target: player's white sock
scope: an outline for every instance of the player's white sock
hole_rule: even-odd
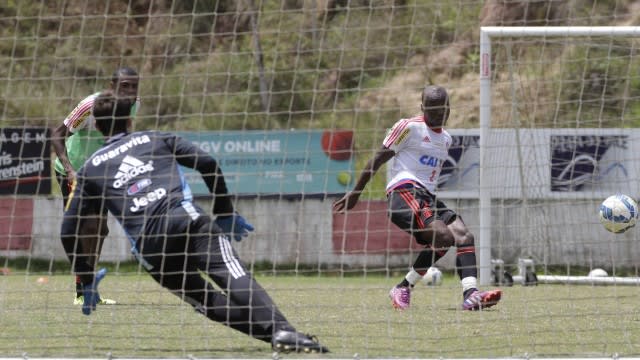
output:
[[[405,277],[405,278],[412,286],[422,279],[422,277],[424,276],[417,272],[412,268],[407,274]]]
[[[463,293],[466,293],[467,290],[476,289],[477,289],[477,278],[475,277],[466,277],[461,280],[462,287],[463,289]]]

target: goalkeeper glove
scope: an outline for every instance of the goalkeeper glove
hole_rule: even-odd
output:
[[[224,233],[228,234],[233,237],[236,241],[240,241],[244,237],[248,236],[249,231],[253,231],[254,227],[249,223],[243,217],[237,213],[232,214],[234,215],[226,216],[218,216],[215,222],[223,231]]]
[[[93,310],[96,310],[96,306],[100,299],[100,297],[97,289],[100,281],[106,276],[107,271],[104,267],[97,272],[93,283],[82,286],[84,301],[82,308],[82,313],[85,315],[90,315]]]

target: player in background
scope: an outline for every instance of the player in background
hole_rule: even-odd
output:
[[[414,237],[424,248],[418,255],[411,269],[402,281],[389,292],[394,307],[403,310],[410,306],[411,289],[426,273],[429,267],[442,257],[450,247],[457,246],[456,259],[457,272],[461,280],[463,295],[462,309],[467,310],[477,310],[497,304],[501,297],[501,290],[479,291],[477,285],[477,267],[473,235],[469,231],[461,218],[441,201],[437,199],[435,194],[438,178],[448,154],[452,139],[444,127],[450,113],[449,97],[446,90],[439,86],[427,86],[423,89],[421,106],[422,114],[408,119],[402,119],[395,123],[386,136],[382,146],[366,165],[353,189],[332,205],[335,212],[344,212],[354,207],[367,183],[381,166],[392,158],[391,178],[386,187],[390,217],[392,222],[400,228]]]
[[[267,293],[257,282],[242,263],[230,243],[230,236],[239,241],[254,229],[234,208],[223,174],[215,159],[189,142],[169,133],[150,131],[128,133],[129,114],[133,102],[128,98],[116,98],[112,91],[105,91],[95,99],[93,111],[98,129],[108,138],[104,146],[93,154],[79,171],[67,206],[61,230],[63,245],[75,272],[82,279],[84,300],[83,313],[89,315],[95,309],[98,284],[105,274],[102,270],[97,273],[87,258],[83,243],[77,241],[76,231],[79,220],[88,213],[106,208],[122,226],[131,242],[133,254],[145,269],[156,281],[209,318],[255,338],[270,343],[275,351],[328,352],[327,348],[319,344],[313,337],[300,333],[288,322]],[[212,211],[217,217],[215,221],[195,202],[179,164],[199,171],[214,198]]]
[[[94,93],[82,100],[64,120],[60,125],[53,130],[52,145],[57,155],[54,166],[58,182],[63,198],[63,209],[67,202],[71,187],[75,180],[76,172],[83,164],[86,159],[104,144],[104,137],[95,127],[92,109],[95,99],[99,93]],[[106,213],[101,214],[90,214],[81,222],[78,237],[84,244],[83,248],[91,254],[87,259],[95,264],[99,257],[104,239],[108,235],[107,218]],[[109,86],[121,96],[130,98],[135,101],[131,111],[132,118],[136,113],[139,105],[138,94],[139,75],[134,69],[127,67],[121,67],[114,72]],[[74,301],[75,306],[83,304],[82,287],[79,277],[76,277],[76,295]],[[116,301],[102,297],[98,303],[110,305],[116,304]]]

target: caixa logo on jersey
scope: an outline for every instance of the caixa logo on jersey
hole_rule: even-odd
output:
[[[438,167],[442,161],[442,160],[432,156],[426,155],[422,155],[419,160],[421,164],[432,167]]]
[[[146,164],[136,158],[132,156],[127,155],[122,161],[115,176],[114,175],[115,180],[112,187],[118,189],[125,185],[131,180],[140,175],[150,172],[154,170],[153,164],[153,160],[148,161]]]
[[[606,190],[608,184],[623,184],[628,182],[628,172],[623,159],[629,158],[628,151],[628,136],[624,135],[552,135],[550,139],[551,149],[551,191],[561,192],[572,191],[584,191],[588,189]]]
[[[168,194],[165,188],[158,188],[142,196],[132,199],[133,204],[130,208],[130,211],[135,213],[140,211],[146,207],[150,204],[155,202],[163,198]]]

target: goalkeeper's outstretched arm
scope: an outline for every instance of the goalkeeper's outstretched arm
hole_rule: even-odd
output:
[[[209,190],[214,195],[213,215],[230,215],[234,213],[234,209],[231,197],[228,191],[223,173],[218,163],[212,156],[198,148],[190,142],[178,136],[171,134],[167,134],[166,142],[174,151],[177,162],[181,165],[197,170],[202,175],[203,179]]]
[[[235,211],[232,203],[231,196],[228,191],[223,173],[217,161],[207,153],[199,149],[190,142],[174,135],[168,134],[166,141],[170,147],[174,152],[177,162],[182,165],[195,169],[200,172],[211,193],[214,194],[212,213],[217,216],[215,223],[223,232],[238,241],[247,236],[254,228],[247,220]]]

